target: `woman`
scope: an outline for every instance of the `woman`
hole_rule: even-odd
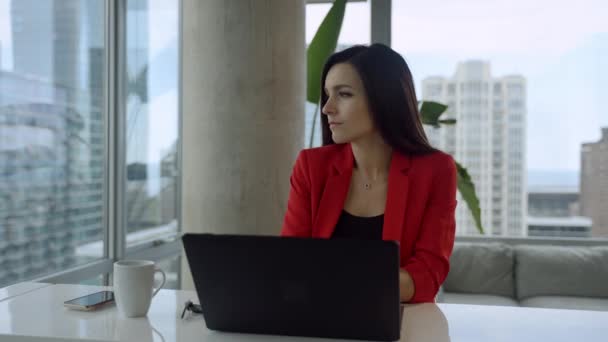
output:
[[[450,156],[431,147],[422,128],[412,76],[404,59],[390,48],[379,43],[368,46],[356,46],[331,55],[322,72],[321,119],[324,147],[304,150],[300,153],[293,169],[287,210],[281,236],[319,238],[350,238],[394,240],[400,242],[400,298],[402,302],[432,302],[449,271],[449,258],[453,247],[455,230],[454,214],[456,203],[456,170],[454,161]]]

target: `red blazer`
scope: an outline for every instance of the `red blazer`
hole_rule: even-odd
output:
[[[411,302],[433,302],[440,286],[447,276],[449,269],[449,258],[453,249],[455,230],[456,185],[456,168],[452,157],[442,152],[438,152],[422,156],[408,156],[393,151],[389,173],[387,196],[384,217],[383,240],[394,240],[400,242],[400,264],[412,277],[415,287],[415,292]],[[350,183],[354,161],[350,144],[337,144],[311,149],[303,150],[299,154],[290,179],[291,185],[287,209],[282,229],[281,235],[289,237],[326,238],[331,237],[344,206]]]

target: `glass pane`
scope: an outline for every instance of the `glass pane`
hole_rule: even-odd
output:
[[[104,81],[104,2],[93,0],[0,0],[0,287],[95,260],[103,257],[104,173],[105,168]]]
[[[127,175],[126,184],[127,246],[175,235],[178,230],[177,214],[178,184],[177,144],[178,130],[178,0],[128,0],[127,5],[126,54],[127,68],[126,121]]]
[[[77,283],[81,285],[100,286],[106,286],[105,281],[107,274],[100,274],[98,276],[80,281],[80,282]]]
[[[166,283],[163,289],[180,289],[179,285],[180,283],[179,279],[180,275],[181,258],[182,257],[178,254],[172,257],[161,261],[157,263],[157,266],[165,272],[166,276]],[[162,276],[156,273],[155,278],[157,284],[162,280]]]
[[[371,40],[371,22],[370,1],[364,2],[349,2],[346,6],[342,26],[338,40],[338,51],[346,47],[357,44],[369,44]],[[332,5],[328,3],[326,4],[323,3],[319,4],[306,4],[306,43],[310,44],[318,28],[330,9]]]
[[[483,224],[488,235],[505,236],[578,237],[585,238],[608,237],[608,158],[608,113],[605,109],[605,90],[608,81],[608,3],[600,0],[582,0],[573,7],[569,1],[539,0],[489,1],[463,0],[452,2],[432,0],[428,1],[393,1],[392,27],[393,47],[409,61],[419,93],[423,99],[439,101],[450,106],[444,117],[457,119],[457,125],[435,129],[427,127],[427,132],[433,144],[451,154],[469,170],[480,199]],[[457,212],[457,235],[478,235],[464,200],[460,197]]]
[[[353,45],[360,44],[369,44],[371,40],[371,20],[370,3],[369,2],[351,2],[346,5],[342,26],[338,40],[337,50],[342,50]],[[312,147],[321,146],[322,142],[319,115],[319,110],[316,104],[306,102],[305,147],[307,147],[312,143]],[[306,40],[307,46],[311,42],[321,23],[331,8],[331,4],[308,4],[306,7]],[[315,126],[314,135],[311,137],[313,125]]]

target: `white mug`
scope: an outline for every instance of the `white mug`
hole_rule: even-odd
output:
[[[146,316],[150,306],[151,300],[165,284],[166,280],[166,275],[162,270],[156,267],[154,261],[140,260],[122,260],[114,263],[113,268],[113,279],[115,299],[118,309],[125,317],[139,317]],[[159,271],[162,275],[162,283],[154,290],[154,274]]]

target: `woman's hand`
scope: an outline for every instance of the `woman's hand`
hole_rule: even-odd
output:
[[[403,269],[400,269],[399,276],[400,302],[406,302],[410,301],[414,294],[415,288],[413,280],[409,273]]]

